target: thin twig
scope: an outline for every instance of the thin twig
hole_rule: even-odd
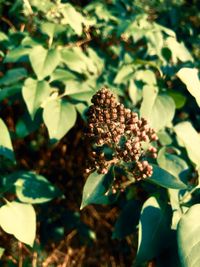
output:
[[[20,242],[18,242],[19,254],[19,260],[18,267],[23,267],[23,256],[22,247],[22,243]]]
[[[0,17],[0,19],[9,25],[11,29],[15,32],[17,31],[15,27],[12,22],[8,19],[4,17]]]

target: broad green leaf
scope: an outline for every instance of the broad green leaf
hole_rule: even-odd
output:
[[[189,157],[192,162],[196,164],[197,167],[200,167],[200,155],[199,151],[200,145],[200,136],[194,128],[190,122],[184,122],[177,124],[174,128],[174,129],[179,141],[181,142],[180,145],[184,146],[186,149]]]
[[[172,142],[173,141],[171,137],[165,130],[162,130],[157,133],[159,141],[163,146],[168,145],[170,145]]]
[[[123,83],[125,83],[132,78],[133,78],[134,70],[133,66],[129,65],[123,65],[118,71],[118,72],[114,80],[114,83],[118,84]]]
[[[180,204],[180,194],[179,190],[173,189],[168,189],[168,193],[170,200],[171,207],[173,214],[172,216],[171,229],[176,230],[177,228],[177,226],[182,215],[182,210]]]
[[[166,95],[157,95],[157,88],[153,86],[145,86],[143,89],[143,99],[140,110],[140,115],[148,120],[151,126],[152,127],[157,131],[158,131],[167,126],[169,126],[174,116],[175,112],[175,104],[173,100],[170,96]]]
[[[11,160],[11,161],[15,161],[15,155],[14,157],[13,147],[11,141],[9,132],[6,125],[5,124],[1,118],[0,120],[0,155],[1,155]]]
[[[7,204],[1,207],[0,210],[0,224],[3,230],[8,233],[13,235],[20,241],[31,246],[33,246],[34,241],[36,233],[36,215],[32,205],[28,204],[24,204],[16,202],[8,202],[7,200]]]
[[[58,26],[54,23],[49,22],[45,22],[41,24],[41,28],[42,32],[46,33],[50,38],[53,38],[54,36],[55,30],[56,32],[56,26]]]
[[[113,239],[121,239],[133,233],[136,228],[137,224],[138,225],[141,207],[141,203],[139,201],[133,200],[129,200],[123,208],[114,226],[114,228],[112,236]]]
[[[194,68],[181,68],[176,74],[181,81],[185,84],[188,90],[193,97],[195,97],[197,103],[200,108],[200,81],[198,75],[198,70]]]
[[[87,73],[94,74],[98,75],[99,73],[97,66],[96,66],[91,58],[87,57],[87,55],[83,53],[82,49],[78,47],[74,47],[76,48],[66,48],[61,51],[61,53],[62,61],[66,64],[68,68],[76,72],[81,73]]]
[[[20,61],[18,62],[23,61],[21,62],[26,61],[27,61],[28,57],[27,57],[31,50],[31,48],[27,48],[20,46],[18,47],[13,49],[8,52],[4,60],[4,63],[14,63]]]
[[[4,32],[0,31],[0,42],[4,41],[8,41],[9,40],[8,37]]]
[[[165,188],[180,189],[186,189],[187,187],[182,181],[165,170],[156,165],[152,164],[153,166],[153,172],[152,176],[147,179],[146,181],[152,182]]]
[[[5,248],[0,247],[0,260],[3,255],[5,250]]]
[[[16,124],[16,133],[19,138],[23,138],[30,134],[31,133],[37,130],[40,126],[42,122],[42,117],[40,112],[38,112],[33,120],[32,119],[29,114],[28,111],[29,110],[25,110],[24,114],[19,118]],[[39,147],[39,144],[38,145]]]
[[[139,97],[139,93],[136,85],[134,81],[132,79],[131,81],[130,79],[128,88],[129,96],[133,104],[136,105],[137,101],[138,103]]]
[[[16,189],[16,192],[17,196],[21,202],[23,202],[31,204],[42,203],[47,202],[56,197],[60,195],[60,191],[55,187],[44,177],[35,173],[31,172],[15,172],[17,173],[13,173],[12,177],[16,179],[15,185]]]
[[[0,79],[0,86],[2,85],[6,85],[6,86],[10,85],[14,83],[16,83],[23,79],[27,76],[27,70],[23,68],[14,68],[12,69],[7,71],[3,77],[1,78]]]
[[[49,135],[51,139],[59,140],[60,139],[73,127],[76,121],[76,111],[74,106],[64,100],[60,99],[54,99],[56,100],[51,100],[46,103],[44,107],[43,116],[44,121],[46,126],[48,130]]]
[[[47,99],[51,91],[49,84],[45,81],[41,81],[35,80],[31,78],[28,78],[25,82],[23,87],[22,90],[22,94],[28,110],[32,119],[34,119],[35,115],[37,111],[41,106],[43,102]]]
[[[111,202],[110,197],[108,193],[109,188],[114,178],[113,173],[113,168],[111,168],[107,174],[99,174],[95,171],[96,172],[91,173],[87,179],[83,189],[83,193],[81,205],[80,209],[82,209],[86,206],[90,204],[107,204]]]
[[[85,24],[86,19],[70,4],[68,3],[62,6],[64,7],[61,10],[63,17],[61,21],[61,24],[69,24],[73,30],[74,30],[77,35],[81,35],[83,30],[83,24]]]
[[[171,36],[170,36],[166,39],[165,43],[166,47],[167,47],[171,50],[172,54],[172,59],[174,63],[177,63],[178,59],[182,61],[182,62],[191,61],[193,62],[193,58],[190,53],[186,47],[183,42],[178,42],[177,39]]]
[[[164,147],[159,150],[157,161],[160,167],[164,169],[174,176],[178,178],[183,178],[184,174],[188,168],[188,166],[186,162],[182,159],[176,155],[168,153],[167,154],[166,147]]]
[[[184,95],[178,92],[174,91],[170,91],[168,92],[169,96],[170,96],[172,97],[175,103],[177,109],[178,109],[182,108],[185,104],[187,99],[186,98]]]
[[[154,72],[150,70],[139,70],[135,72],[134,77],[135,80],[143,81],[145,84],[155,86],[157,84],[156,77]]]
[[[73,80],[73,81],[77,79],[77,76],[75,74],[70,71],[65,69],[66,70],[58,68],[51,74],[51,81],[57,80],[65,82],[70,81],[68,80]]]
[[[140,264],[145,261],[151,260],[161,252],[167,245],[169,232],[168,219],[168,210],[161,209],[160,205],[155,197],[151,197],[146,200],[141,211],[139,226],[138,248],[137,252],[136,261],[136,266],[141,266]]]
[[[35,46],[31,51],[29,55],[30,61],[33,69],[39,80],[41,80],[45,78],[46,76],[51,75],[51,74],[60,62],[60,53],[55,49],[50,49],[48,50],[44,48],[41,46]]]
[[[16,94],[21,92],[21,88],[22,89],[20,85],[21,84],[16,84],[18,85],[14,85],[7,87],[2,88],[4,89],[0,89],[0,101],[1,101],[7,98],[11,97]]]
[[[200,219],[199,221],[200,215],[200,204],[196,204],[191,207],[182,217],[179,222],[177,231],[178,247],[179,254],[182,265],[182,267],[199,267],[200,265],[200,253],[199,255],[200,247]]]

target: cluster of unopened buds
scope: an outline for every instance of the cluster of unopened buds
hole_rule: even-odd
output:
[[[102,88],[93,96],[92,101],[93,105],[90,106],[88,112],[88,127],[87,134],[93,145],[92,151],[89,164],[88,173],[95,170],[99,173],[107,173],[111,165],[123,166],[123,168],[128,168],[128,171],[131,172],[135,179],[136,180],[144,179],[151,176],[153,171],[152,167],[148,161],[148,157],[157,158],[157,149],[151,144],[158,139],[156,133],[148,124],[144,118],[139,118],[137,113],[133,112],[129,109],[124,107],[124,105],[118,102],[111,91],[106,88]]]

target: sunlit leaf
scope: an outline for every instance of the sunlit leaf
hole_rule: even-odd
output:
[[[27,106],[29,112],[32,118],[33,120],[34,118],[36,113],[39,108],[49,95],[51,91],[49,84],[45,81],[41,81],[35,80],[31,78],[28,78],[25,82],[23,87],[22,90],[22,94],[25,102]]]
[[[0,225],[4,231],[10,234],[12,234],[20,241],[31,246],[33,246],[34,241],[36,233],[36,215],[32,205],[28,204],[24,204],[16,202],[8,202],[7,200],[7,204],[1,207],[0,210]]]
[[[35,46],[31,51],[29,55],[30,61],[33,69],[39,80],[41,80],[52,73],[59,63],[60,61],[60,54],[56,49],[52,49],[48,50],[44,48],[41,46]]]
[[[200,213],[200,204],[196,204],[191,207],[182,217],[179,222],[177,231],[178,235],[178,249],[180,258],[182,265],[182,267],[199,267],[200,265],[200,256],[199,252],[200,248],[200,219],[199,221]]]
[[[170,173],[174,176],[178,178],[181,177],[183,178],[184,174],[188,168],[188,166],[186,162],[182,159],[176,155],[168,153],[167,152],[165,147],[163,147],[163,148],[159,150],[157,161],[160,167],[164,169]]]
[[[14,157],[13,147],[11,141],[9,132],[7,128],[7,127],[3,121],[3,120],[0,119],[0,155],[1,155],[11,160],[11,161],[15,161],[15,155]]]
[[[158,95],[157,88],[154,86],[145,86],[143,89],[143,100],[141,105],[140,112],[141,116],[147,119],[152,127],[157,131],[158,131],[167,126],[169,126],[174,116],[175,112],[175,104],[172,98],[167,95]]]
[[[47,127],[49,135],[51,139],[59,140],[60,139],[74,126],[76,119],[76,111],[74,106],[68,102],[64,100],[58,99],[54,99],[49,101],[45,104],[43,113],[43,117],[45,124]]]
[[[181,68],[176,75],[179,77],[179,78],[186,86],[191,95],[195,97],[196,101],[200,108],[200,81],[198,75],[198,70],[194,68]]]
[[[62,24],[69,24],[76,33],[76,34],[81,35],[82,33],[83,28],[83,24],[84,24],[86,20],[71,4],[68,3],[62,6],[64,7],[61,10],[63,17],[61,21]]]
[[[200,164],[200,155],[199,151],[200,145],[200,136],[194,128],[190,122],[184,122],[177,124],[174,128],[174,129],[178,138],[178,141],[180,141],[180,145],[184,146],[186,149],[189,157],[191,161],[197,165],[199,168]]]
[[[131,79],[133,76],[134,70],[133,66],[129,65],[123,65],[118,71],[118,72],[114,80],[114,83],[118,84],[127,82],[127,80]]]

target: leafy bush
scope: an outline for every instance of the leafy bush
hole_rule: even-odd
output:
[[[83,190],[82,203],[79,196],[76,203],[82,208],[92,204],[110,205],[114,207],[120,207],[121,211],[113,227],[113,239],[123,239],[129,236],[134,244],[137,235],[138,244],[135,258],[132,258],[134,266],[147,266],[151,261],[157,266],[170,266],[199,267],[199,261],[199,193],[200,141],[199,130],[200,83],[198,73],[200,52],[199,47],[199,24],[198,1],[188,2],[181,0],[171,1],[169,6],[167,1],[132,1],[128,0],[96,1],[78,1],[18,0],[14,2],[7,0],[2,0],[0,6],[1,20],[0,43],[0,88],[1,114],[0,124],[1,194],[0,225],[3,230],[25,244],[32,247],[31,254],[36,250],[39,255],[38,265],[48,261],[42,253],[42,240],[36,239],[37,221],[42,230],[46,225],[56,232],[52,239],[63,238],[66,229],[78,229],[86,243],[95,241],[95,231],[82,221],[79,212],[74,209],[58,208],[62,200],[72,206],[65,187],[64,172],[56,178],[59,167],[54,165],[51,155],[57,148],[61,148],[56,156],[65,170],[65,161],[75,161],[75,176],[80,174],[83,182],[84,175],[83,170],[73,154],[69,155],[63,140],[68,136],[69,144],[74,141],[73,133],[85,136],[88,120],[88,108],[92,105],[91,100],[98,90],[106,86],[127,109],[145,119],[158,136],[157,146],[158,154],[157,159],[148,160],[153,167],[153,174],[145,179],[138,179],[115,164],[105,173],[92,172],[86,180]],[[84,147],[81,161],[86,163],[85,150],[89,156],[90,144],[86,140],[81,143]],[[40,150],[44,151],[38,165],[34,165]],[[55,226],[57,218],[63,221],[62,226]],[[56,172],[50,174],[49,171],[53,165]],[[6,251],[3,260],[8,261]],[[44,212],[52,208],[52,213]],[[31,259],[27,259],[27,264],[31,264]],[[104,152],[110,156],[111,151]],[[5,253],[2,246],[1,254]],[[25,157],[29,158],[28,164]],[[48,219],[45,214],[50,214]]]

